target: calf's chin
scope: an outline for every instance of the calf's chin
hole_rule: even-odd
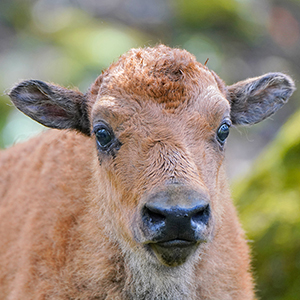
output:
[[[196,253],[193,254],[194,258],[193,260],[192,257],[183,264],[171,267],[160,261],[149,249],[143,247],[139,247],[133,251],[127,251],[125,257],[128,264],[132,280],[125,285],[125,289],[132,299],[146,299],[144,300],[164,299],[168,300],[175,299],[181,299],[186,300],[195,298],[196,292],[194,281],[195,272],[194,265],[197,261],[201,259]]]

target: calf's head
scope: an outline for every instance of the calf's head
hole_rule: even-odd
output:
[[[10,96],[17,108],[35,120],[49,127],[60,129],[74,129],[95,140],[95,160],[97,164],[94,175],[97,188],[94,193],[95,202],[107,212],[111,221],[107,227],[126,249],[138,249],[154,263],[171,267],[183,264],[193,257],[198,257],[205,244],[213,243],[214,237],[219,231],[225,219],[231,217],[227,213],[227,207],[230,201],[223,169],[224,151],[227,136],[232,125],[257,123],[271,115],[287,101],[294,89],[294,84],[289,77],[280,73],[271,73],[226,86],[214,72],[197,62],[193,56],[184,50],[172,49],[161,45],[154,48],[134,49],[124,55],[99,76],[86,94],[36,80],[24,81],[11,90]]]

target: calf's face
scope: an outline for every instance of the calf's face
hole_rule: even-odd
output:
[[[124,55],[98,78],[86,94],[33,80],[23,82],[11,90],[10,96],[15,105],[23,112],[44,125],[60,129],[72,128],[94,138],[97,160],[97,167],[95,171],[95,180],[100,192],[95,192],[95,199],[101,204],[105,200],[106,210],[112,220],[108,226],[114,238],[127,249],[136,249],[147,256],[154,264],[161,264],[171,267],[183,264],[196,254],[200,254],[203,245],[212,243],[226,215],[226,206],[229,200],[223,168],[224,152],[227,137],[232,124],[254,124],[271,115],[287,101],[294,89],[292,79],[280,73],[270,73],[263,76],[243,81],[228,87],[211,71],[197,62],[194,57],[184,50],[173,49],[163,46],[152,48],[134,49]]]
[[[177,67],[183,74],[177,74],[179,70],[165,70],[167,74],[159,74],[160,70],[153,70],[151,61],[147,62],[148,73],[143,70],[147,67],[139,65],[140,60],[137,52],[133,60],[135,72],[131,75],[129,83],[127,77],[131,72],[132,65],[124,65],[125,74],[117,67],[112,67],[103,77],[100,86],[96,88],[96,98],[91,111],[91,120],[98,147],[99,159],[106,178],[100,180],[99,184],[110,182],[106,192],[112,201],[116,200],[114,212],[118,224],[117,228],[128,228],[126,239],[133,241],[131,247],[136,247],[135,242],[161,263],[171,267],[184,263],[198,248],[203,243],[211,239],[215,220],[219,219],[217,204],[219,189],[219,171],[222,165],[224,153],[224,144],[231,124],[229,103],[218,87],[213,75],[206,69],[195,63],[191,67],[188,60]],[[136,86],[131,85],[131,81],[138,82],[143,86],[143,90],[136,90]],[[162,99],[170,89],[178,93]],[[191,78],[182,76],[191,68]],[[155,92],[163,95],[157,98],[152,96]],[[174,85],[165,87],[169,80]],[[168,61],[170,66],[175,61]]]

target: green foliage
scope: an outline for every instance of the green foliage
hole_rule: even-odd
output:
[[[6,97],[0,97],[0,109],[1,113],[0,122],[0,133],[1,133],[3,129],[6,124],[7,118],[8,115],[10,110],[10,106],[8,106],[8,104],[5,98]],[[0,134],[0,150],[3,147],[4,143],[2,134]]]
[[[188,28],[191,32],[200,28],[204,31],[208,31],[212,32],[213,30],[217,31],[225,37],[226,36],[245,38],[244,41],[249,43],[249,37],[251,37],[255,31],[257,33],[255,24],[247,18],[244,12],[247,10],[247,4],[236,0],[213,0],[207,1],[191,0],[187,1],[183,0],[175,0],[175,4],[178,21],[184,26]]]
[[[257,161],[250,175],[242,180],[234,184],[234,198],[239,199],[237,203],[242,221],[248,237],[254,243],[251,243],[254,258],[253,262],[254,270],[257,280],[258,295],[263,299],[282,300],[299,299],[300,291],[300,129],[300,110],[289,121],[283,128],[276,139]]]
[[[235,0],[219,0],[203,1],[193,0],[187,1],[181,0],[177,0],[177,4],[179,7],[178,11],[181,15],[184,22],[185,22],[192,27],[196,27],[195,25],[203,24],[207,27],[210,28],[214,26],[221,26],[225,24],[232,23],[232,17],[235,21],[237,17],[236,13],[237,3]]]

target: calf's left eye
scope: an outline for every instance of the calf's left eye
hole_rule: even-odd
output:
[[[229,131],[230,125],[226,123],[224,123],[218,128],[217,135],[217,139],[222,145],[226,142],[225,141],[229,134]]]

